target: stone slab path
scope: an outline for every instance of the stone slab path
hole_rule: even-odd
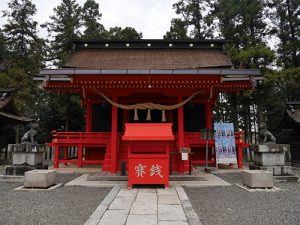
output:
[[[131,189],[123,188],[119,186],[115,186],[98,207],[85,224],[86,225],[202,225],[196,213],[195,213],[189,200],[184,190],[181,186],[167,189],[141,189]]]
[[[169,184],[170,187],[182,186],[189,187],[198,187],[219,186],[231,186],[231,184],[227,182],[212,174],[206,173],[202,173],[198,175],[202,180],[196,181],[170,181]],[[109,187],[118,186],[127,187],[128,182],[126,181],[90,181],[86,178],[90,175],[88,174],[84,174],[79,177],[65,184],[65,186],[75,186],[96,187]]]

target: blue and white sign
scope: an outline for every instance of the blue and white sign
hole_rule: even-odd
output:
[[[217,163],[225,163],[223,164],[237,163],[236,151],[236,147],[234,134],[234,130],[233,123],[214,123],[215,137],[215,143],[216,155]]]

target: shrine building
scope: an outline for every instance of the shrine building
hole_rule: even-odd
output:
[[[220,93],[253,89],[257,80],[262,79],[259,70],[239,69],[234,69],[230,59],[224,52],[224,40],[182,41],[148,40],[143,39],[131,41],[114,41],[110,40],[92,41],[73,41],[73,51],[62,69],[44,69],[33,79],[43,81],[45,89],[60,93],[77,93],[81,98],[86,115],[86,132],[54,132],[51,146],[55,147],[54,160],[54,167],[67,163],[74,163],[81,167],[86,164],[96,164],[102,167],[102,171],[109,171],[115,173],[121,170],[122,162],[126,164],[128,169],[128,159],[136,154],[143,154],[155,161],[165,157],[173,172],[187,173],[191,166],[201,165],[205,163],[205,140],[200,131],[207,128],[213,128],[213,115],[212,110]],[[238,168],[243,168],[243,157],[242,150],[245,145],[242,133],[235,133],[237,149]],[[216,163],[214,144],[214,140],[208,140],[209,150],[208,163],[212,165]],[[190,162],[181,158],[179,151],[183,148],[190,148],[192,153]],[[77,158],[68,158],[68,147],[75,147],[77,151]]]

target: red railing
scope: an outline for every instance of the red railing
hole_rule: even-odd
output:
[[[206,140],[202,134],[201,136],[201,132],[186,132],[184,133],[185,137],[185,143],[191,145],[200,144],[198,145],[206,144]],[[242,132],[235,132],[235,140],[237,145],[242,144],[247,146],[247,145],[244,140],[244,132],[240,131]],[[208,142],[209,145],[213,145],[215,144],[214,139],[210,139]]]
[[[52,143],[63,144],[63,143],[74,144],[97,144],[102,143],[100,144],[105,144],[109,142],[111,136],[111,132],[58,132],[54,131],[52,134],[53,136]]]
[[[78,163],[78,167],[81,167],[82,164],[95,163],[102,163],[102,161],[97,161],[93,160],[89,161],[82,160],[82,147],[103,146],[108,146],[111,140],[111,132],[58,132],[54,131],[52,143],[48,143],[48,145],[56,148],[56,152],[54,162],[55,167],[57,168],[59,163]],[[185,145],[190,147],[195,146],[204,147],[206,142],[200,132],[185,132]],[[65,156],[64,159],[58,159],[58,152],[61,146],[64,148],[69,146],[74,146],[79,149],[78,158],[80,160],[67,160]],[[249,146],[244,140],[243,132],[235,132],[236,146],[237,144],[238,162],[239,168],[243,168],[243,163],[242,148]],[[212,138],[208,143],[210,148],[214,146],[215,142]],[[174,132],[175,140],[178,140],[178,134]],[[121,135],[119,132],[117,140],[121,140]],[[172,149],[169,151],[177,151]],[[214,161],[210,162],[214,164]],[[65,152],[64,155],[67,155]]]

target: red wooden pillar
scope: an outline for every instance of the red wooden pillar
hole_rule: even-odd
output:
[[[64,146],[64,153],[63,151],[64,155],[62,156],[64,156],[64,160],[67,160],[68,158],[68,147]],[[67,165],[67,163],[64,164]]]
[[[206,128],[207,128],[211,129],[212,127],[212,111],[211,102],[208,100],[205,104],[206,121]]]
[[[117,107],[113,106],[112,107],[112,118],[111,135],[111,173],[116,173],[117,171],[117,118]],[[118,99],[115,95],[112,99],[112,101],[117,102]]]
[[[86,102],[86,132],[91,132],[92,130],[92,104],[89,98]]]
[[[59,158],[59,149],[58,145],[55,145],[54,152],[54,168],[58,168],[59,166],[59,162],[58,164]]]
[[[237,150],[238,157],[237,155],[238,164],[238,168],[240,169],[243,169],[243,149],[241,144],[239,144],[237,145],[238,149],[237,148],[238,152]]]
[[[78,160],[77,165],[78,163],[78,168],[81,168],[82,166],[82,155],[83,147],[80,143],[78,146],[78,151],[77,149],[78,153],[77,154]]]
[[[184,147],[184,115],[183,106],[179,108],[178,109],[178,147],[180,148]],[[179,173],[184,173],[184,162],[186,161],[181,160],[181,156],[180,155],[179,164]],[[178,97],[178,102],[182,102],[183,101],[183,97],[181,96]],[[178,150],[179,152],[179,149]]]

